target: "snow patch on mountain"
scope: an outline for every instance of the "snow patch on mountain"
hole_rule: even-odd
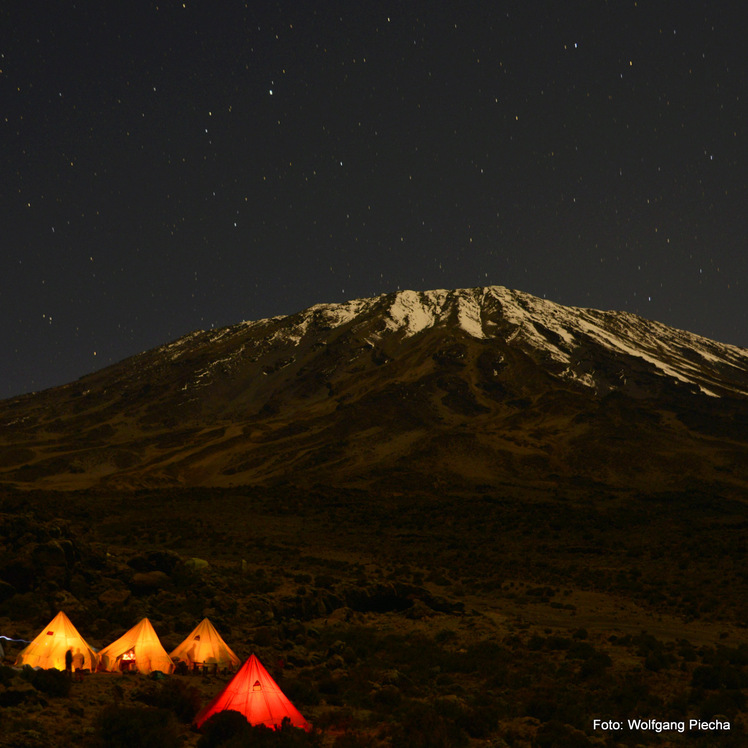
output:
[[[483,329],[482,316],[482,309],[474,297],[457,296],[457,318],[459,326],[466,332],[473,337],[479,339],[484,339],[487,337]]]
[[[404,331],[406,337],[410,337],[438,324],[448,323],[450,317],[454,314],[459,327],[473,337],[483,340],[487,337],[483,329],[481,306],[472,294],[460,291],[455,292],[439,289],[420,293],[413,291],[403,291],[397,293],[388,309],[388,317],[385,328],[391,332]]]
[[[283,320],[287,323],[274,332],[270,339],[273,342],[289,343],[298,346],[313,326],[332,328],[340,327],[350,322],[371,306],[373,299],[357,299],[337,304],[316,304],[291,317],[283,317],[273,318],[273,320]]]
[[[394,332],[404,329],[407,338],[433,326],[437,318],[434,313],[435,309],[425,306],[417,292],[411,291],[403,291],[396,294],[393,302],[388,309],[388,318],[385,323],[388,330]],[[438,304],[431,304],[428,306],[438,308]]]

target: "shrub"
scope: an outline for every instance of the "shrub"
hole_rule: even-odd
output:
[[[202,702],[202,695],[198,689],[177,679],[169,679],[157,685],[149,684],[143,688],[136,690],[132,695],[133,699],[161,709],[166,709],[170,711],[183,723],[190,723],[199,710]]]
[[[714,690],[721,688],[736,689],[748,686],[748,681],[743,674],[741,669],[725,663],[717,665],[702,665],[695,668],[692,675],[692,686]]]
[[[580,669],[580,678],[587,678],[596,677],[603,674],[606,669],[612,665],[612,661],[609,655],[603,652],[596,652],[584,661]]]
[[[566,748],[587,748],[592,745],[586,735],[570,726],[562,723],[559,721],[553,720],[544,723],[538,730],[536,735],[534,745],[538,748],[555,748],[562,745]]]
[[[59,697],[68,697],[71,686],[71,681],[69,673],[52,669],[31,671],[31,677],[27,679],[37,690],[49,695]],[[24,668],[24,678],[28,675]]]
[[[320,693],[314,686],[311,681],[305,678],[297,678],[284,681],[282,687],[284,692],[293,703],[312,705],[320,704]]]
[[[373,697],[373,702],[386,708],[390,708],[397,707],[400,703],[402,699],[402,695],[400,691],[396,686],[389,684],[383,686],[374,692]]]
[[[249,743],[251,727],[246,719],[241,713],[229,710],[217,713],[205,722],[201,729],[202,735],[198,742],[198,748],[213,748],[218,745],[227,748],[234,746],[238,747]]]
[[[243,748],[247,746],[257,746],[257,748],[308,748],[319,745],[320,737],[316,731],[306,732],[291,725],[289,720],[285,718],[279,729],[275,730],[262,725],[251,726],[241,713],[229,710],[214,715],[200,728],[203,733],[197,744],[198,748]]]
[[[594,647],[586,641],[576,640],[569,648],[567,651],[567,658],[572,659],[578,659],[587,660],[598,654]]]
[[[333,748],[372,748],[378,743],[374,737],[367,735],[362,735],[350,732],[346,732],[344,735],[338,736],[333,744]]]
[[[0,685],[5,685],[9,683],[13,678],[16,674],[16,671],[11,667],[3,665],[0,665]]]
[[[108,748],[173,748],[177,748],[180,744],[177,726],[173,715],[165,709],[109,706],[100,713],[96,721],[95,745]]]
[[[393,725],[392,732],[392,744],[399,746],[410,746],[414,748],[456,748],[467,745],[469,741],[466,734],[462,730],[454,721],[444,717],[433,705],[417,701],[411,701],[404,706],[399,716],[399,724]],[[439,706],[445,706],[443,699]]]
[[[700,715],[703,720],[711,720],[717,715],[724,715],[734,721],[736,714],[745,708],[746,700],[744,694],[739,690],[733,690],[723,689],[707,696],[702,703],[700,707]]]

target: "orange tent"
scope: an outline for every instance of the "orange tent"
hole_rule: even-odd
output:
[[[64,612],[60,611],[49,624],[17,657],[15,665],[20,666],[27,665],[44,669],[55,668],[59,670],[65,670],[65,657],[68,650],[72,653],[74,668],[94,670],[98,660],[98,656],[85,641],[71,622]]]
[[[284,718],[288,718],[293,726],[307,730],[311,729],[310,725],[284,694],[254,654],[253,654],[225,687],[195,718],[195,725],[199,728],[214,714],[227,710],[237,711],[244,715],[250,724],[254,726],[261,724],[274,729],[279,728]]]
[[[190,668],[194,665],[215,667],[223,669],[229,668],[235,669],[241,664],[240,660],[222,638],[208,618],[204,618],[179,646],[174,649],[170,654],[172,661],[184,661]]]
[[[159,639],[148,618],[144,618],[121,637],[103,649],[99,653],[99,670],[110,671],[133,669],[145,674],[155,671],[170,673],[173,669],[173,663],[161,644]]]

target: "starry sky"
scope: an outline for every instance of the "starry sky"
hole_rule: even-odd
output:
[[[29,1],[0,8],[0,243],[0,398],[58,385],[192,331],[293,312],[318,302],[334,302],[409,288],[419,290],[499,284],[567,304],[633,312],[725,342],[748,347],[748,58],[740,1],[616,0],[409,2],[214,0],[44,3]]]

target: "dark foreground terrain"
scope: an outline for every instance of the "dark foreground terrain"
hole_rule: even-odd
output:
[[[133,493],[4,491],[0,503],[0,634],[31,640],[61,608],[94,647],[103,647],[144,616],[150,617],[168,652],[206,615],[242,659],[255,651],[318,732],[293,745],[358,746],[525,746],[652,745],[743,746],[747,743],[748,639],[747,504],[700,490],[655,493],[611,492],[588,485],[517,485],[467,490],[451,484],[421,494],[416,488],[378,493],[312,488],[174,489]],[[175,675],[158,682],[139,675],[91,675],[62,689],[5,667],[0,678],[1,746],[113,745],[121,721],[151,737],[160,745],[197,745],[199,737],[188,725],[194,710],[218,692],[229,676]],[[689,718],[727,724],[731,729],[688,729]],[[603,730],[594,719],[622,721],[621,730]],[[652,720],[687,724],[660,733]],[[166,709],[153,725],[146,722],[155,703]],[[6,665],[11,663],[23,644],[7,646]],[[647,729],[629,729],[628,719],[648,721]]]

